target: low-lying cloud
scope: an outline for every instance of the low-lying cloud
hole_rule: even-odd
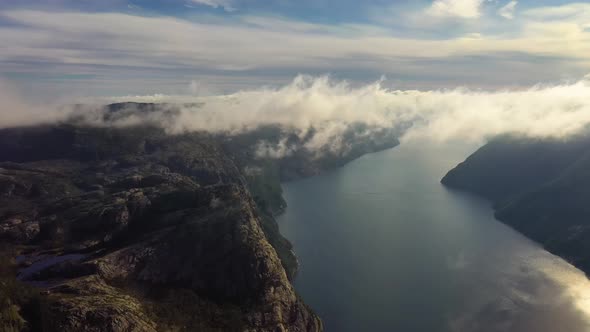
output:
[[[303,137],[313,130],[313,136],[306,144],[310,150],[318,149],[338,141],[351,125],[362,125],[365,131],[395,128],[400,130],[401,139],[424,138],[441,141],[457,139],[461,140],[482,141],[491,136],[512,133],[536,137],[551,137],[562,138],[584,131],[590,123],[590,82],[588,78],[572,83],[557,85],[541,85],[521,90],[489,92],[462,88],[435,91],[393,90],[385,88],[383,80],[357,88],[344,81],[338,81],[325,77],[298,76],[288,85],[278,88],[263,88],[226,95],[205,97],[156,95],[119,97],[99,100],[102,104],[114,102],[139,102],[162,103],[157,112],[146,112],[129,107],[113,117],[105,117],[104,109],[95,105],[72,107],[60,112],[48,110],[42,112],[31,110],[3,88],[0,118],[0,127],[7,127],[68,119],[75,115],[78,121],[95,125],[129,126],[148,122],[162,126],[171,134],[195,131],[242,133],[267,125],[279,125]],[[284,141],[282,146],[260,146],[259,153],[269,155],[290,153]]]
[[[7,128],[12,127],[27,126],[46,123],[50,123],[63,120],[67,115],[68,111],[63,109],[59,110],[56,106],[42,106],[28,101],[17,89],[7,82],[0,80],[0,128]]]
[[[239,131],[250,130],[262,125],[280,125],[297,129],[304,132],[313,127],[325,133],[327,138],[332,137],[345,129],[348,124],[361,123],[373,128],[388,128],[411,125],[404,135],[405,139],[419,136],[440,140],[458,139],[479,140],[499,134],[513,133],[537,137],[564,137],[578,133],[586,128],[590,121],[590,77],[572,83],[557,85],[539,85],[527,89],[490,92],[463,88],[428,91],[385,89],[382,81],[356,88],[344,81],[336,81],[326,77],[298,76],[291,84],[275,89],[270,88],[248,91],[222,96],[197,98],[178,96],[143,96],[114,98],[110,101],[158,102],[172,104],[184,104],[177,117],[177,121],[168,122],[168,131],[175,132],[200,130],[217,131]]]

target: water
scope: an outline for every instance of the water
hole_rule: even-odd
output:
[[[469,154],[476,147],[457,144],[440,145],[414,142],[391,150],[366,156],[338,170],[328,174],[284,185],[285,197],[289,205],[286,214],[279,219],[282,233],[293,242],[302,265],[294,285],[305,300],[322,318],[328,332],[350,331],[451,332],[505,331],[530,332],[590,331],[590,283],[581,272],[493,218],[493,212],[488,202],[469,195],[446,189],[438,182],[445,173]]]
[[[22,269],[18,271],[17,279],[25,281],[30,279],[40,272],[52,266],[62,263],[70,261],[76,262],[84,259],[87,255],[77,254],[65,254],[67,255],[55,256],[48,256],[40,258],[29,266]],[[22,262],[27,258],[24,256],[17,256],[17,264]]]

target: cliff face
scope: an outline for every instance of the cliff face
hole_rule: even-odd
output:
[[[236,163],[244,172],[249,189],[261,213],[263,229],[269,241],[277,251],[290,279],[293,279],[297,271],[298,263],[290,243],[280,233],[274,217],[284,211],[286,204],[282,196],[281,182],[317,175],[322,172],[340,167],[362,155],[395,147],[399,144],[398,136],[401,131],[394,129],[377,129],[357,124],[350,125],[334,145],[328,144],[315,149],[308,148],[315,131],[312,127],[307,134],[302,136],[293,129],[276,126],[263,126],[252,131],[230,134],[216,134],[215,138],[232,157]],[[275,151],[269,155],[268,150],[278,149],[283,151]]]
[[[0,131],[0,235],[17,253],[21,279],[44,290],[39,305],[37,321],[45,331],[153,331],[158,330],[321,331],[321,322],[296,295],[281,261],[263,229],[262,219],[266,217],[251,196],[242,172],[215,139],[206,134],[166,135],[158,128],[140,127],[115,129],[62,125]]]
[[[495,203],[496,217],[532,239],[540,243],[549,251],[563,257],[587,273],[590,273],[590,194],[590,137],[584,136],[561,140],[506,137],[493,140],[451,171],[443,178],[442,183],[448,186],[472,192],[490,199]]]
[[[304,134],[293,128],[270,125],[244,131],[167,135],[162,128],[180,121],[180,105],[121,103],[97,109],[81,106],[62,124],[0,130],[0,297],[0,324],[14,330],[81,331],[321,331],[321,321],[297,296],[290,282],[296,274],[298,263],[290,242],[281,235],[275,217],[286,208],[280,182],[313,175],[342,165],[365,154],[397,146],[399,131],[373,128],[360,124],[349,125],[338,139],[320,144],[314,139],[317,129],[312,127]]]

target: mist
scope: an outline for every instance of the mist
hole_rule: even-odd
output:
[[[48,104],[42,106],[38,103],[31,101],[35,98],[26,98],[17,88],[5,81],[0,80],[0,128],[5,128],[27,126],[63,121],[68,115],[70,110],[66,108],[61,108],[54,105],[49,106]]]
[[[0,86],[0,93],[3,101],[0,116],[0,124],[2,128],[55,121],[67,121],[73,117],[86,124],[101,126],[126,126],[148,123],[161,126],[170,134],[198,131],[233,133],[247,132],[266,125],[279,125],[303,137],[313,129],[313,136],[306,144],[307,149],[316,150],[329,145],[337,145],[340,137],[352,125],[362,125],[365,135],[370,135],[371,131],[398,127],[402,141],[419,138],[442,142],[452,140],[482,142],[492,136],[503,134],[516,134],[534,137],[564,138],[584,131],[590,122],[590,80],[588,76],[580,81],[557,85],[540,85],[518,90],[492,91],[471,90],[467,88],[425,91],[411,90],[396,90],[385,88],[385,79],[362,86],[353,86],[350,82],[334,80],[327,76],[315,77],[300,75],[289,84],[278,88],[262,88],[218,96],[177,96],[165,95],[116,97],[99,99],[85,99],[85,105],[52,107],[41,110],[30,106],[15,91],[4,84]],[[114,117],[105,117],[104,104],[116,102],[159,103],[158,112],[139,112],[132,104]],[[261,154],[274,155],[291,152],[282,140],[278,147],[260,146]]]

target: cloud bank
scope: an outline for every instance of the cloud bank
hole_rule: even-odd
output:
[[[537,137],[564,137],[584,131],[590,122],[590,79],[559,85],[540,85],[516,91],[504,91],[490,92],[463,88],[426,91],[385,89],[381,80],[372,84],[356,87],[345,81],[332,80],[328,77],[297,76],[292,83],[277,89],[266,88],[213,97],[165,96],[166,95],[110,98],[110,102],[134,101],[194,105],[182,107],[175,121],[168,121],[167,128],[172,133],[198,130],[219,131],[247,131],[262,125],[278,125],[294,128],[304,133],[312,127],[335,134],[326,134],[327,139],[336,135],[350,124],[360,123],[372,128],[390,128],[411,125],[405,132],[405,138],[426,137],[437,140],[465,139],[470,140],[481,140],[491,136],[508,133],[515,133]]]
[[[84,106],[62,108],[58,111],[30,107],[3,88],[0,127],[6,127],[72,119],[89,125],[122,127],[147,123],[164,127],[171,134],[198,131],[235,134],[248,132],[263,126],[280,126],[306,140],[305,146],[309,151],[340,150],[343,139],[354,128],[359,138],[383,130],[398,130],[402,140],[423,139],[438,141],[458,140],[480,142],[491,136],[510,133],[538,137],[564,138],[587,130],[590,122],[590,80],[584,79],[570,84],[537,86],[517,91],[504,91],[492,92],[464,89],[422,91],[412,90],[392,90],[383,87],[384,80],[362,86],[354,86],[345,81],[332,80],[328,77],[298,76],[289,84],[279,88],[263,88],[218,96],[172,96],[164,95],[119,97],[96,100]],[[133,105],[121,110],[114,116],[105,116],[104,103],[131,102],[161,103],[155,111],[145,111]],[[261,156],[274,157],[293,153],[286,141],[282,140],[275,146],[262,142],[256,149]]]

